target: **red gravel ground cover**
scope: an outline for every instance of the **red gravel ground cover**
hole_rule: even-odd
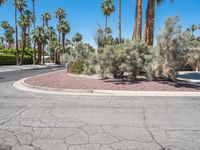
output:
[[[68,75],[66,71],[62,70],[63,71],[54,72],[49,74],[33,77],[29,79],[25,80],[25,83],[30,85],[44,87],[56,88],[69,89],[74,89],[95,90],[120,90],[125,91],[123,90],[130,91],[193,91],[200,92],[200,86],[190,83],[182,81],[178,81],[178,83],[175,83],[167,81],[143,81],[127,82],[120,80],[101,80],[78,77]]]

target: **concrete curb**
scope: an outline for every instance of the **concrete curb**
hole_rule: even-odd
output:
[[[180,92],[162,91],[121,91],[103,90],[90,90],[72,89],[67,89],[51,88],[35,86],[30,85],[25,83],[25,79],[26,80],[33,77],[27,77],[29,78],[24,78],[14,83],[13,86],[17,89],[30,92],[40,93],[49,94],[68,95],[76,95],[95,96],[132,96],[151,97],[192,97],[196,96],[200,97],[200,92]],[[46,74],[38,75],[36,76],[41,76],[47,74],[51,74],[49,73],[44,73]]]

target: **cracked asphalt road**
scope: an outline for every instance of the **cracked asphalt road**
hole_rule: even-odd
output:
[[[200,150],[200,101],[199,97],[126,97],[90,96],[75,96],[28,93],[14,89],[12,86],[13,82],[0,83],[0,150]]]

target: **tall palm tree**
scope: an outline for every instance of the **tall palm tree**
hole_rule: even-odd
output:
[[[3,3],[4,5],[7,0],[0,0],[0,7]]]
[[[101,6],[101,9],[105,17],[105,29],[108,28],[108,18],[115,10],[115,8],[112,0],[104,0],[104,1]]]
[[[11,46],[14,42],[14,40],[13,35],[15,31],[13,27],[10,26],[6,29],[5,34],[5,39],[8,44],[8,48],[11,48]]]
[[[26,30],[28,26],[30,26],[31,23],[26,15],[22,14],[20,17],[20,19],[18,23],[21,28],[22,32],[22,36],[21,34],[22,38],[21,37],[22,41],[22,52],[21,56],[20,65],[24,64],[23,63],[25,53],[26,45]]]
[[[51,15],[47,12],[45,13],[44,14],[44,18],[45,24],[48,28],[49,24],[48,26],[49,20],[51,20]]]
[[[15,37],[16,35],[15,39],[16,37],[15,42],[16,56],[16,64],[18,65],[20,64],[19,57],[19,51],[18,47],[19,43],[18,38],[18,26],[17,15],[17,11],[19,11],[22,16],[22,12],[23,12],[25,7],[27,7],[26,2],[23,0],[14,0],[14,3],[13,4],[15,8]]]
[[[194,32],[199,28],[195,25],[192,25],[191,29],[192,33],[193,38],[194,36]]]
[[[23,0],[15,0],[14,3],[15,7],[17,8],[21,15],[22,15],[22,14],[24,10],[24,8],[28,7],[27,6],[26,2]]]
[[[51,15],[50,14],[46,12],[47,13],[43,13],[41,16],[43,24],[43,28],[45,29],[45,25],[48,29],[48,23],[51,18]],[[44,56],[45,46],[45,42],[42,47],[42,64],[44,64]]]
[[[65,18],[66,16],[66,15],[65,11],[61,8],[60,8],[55,12],[56,18],[57,18],[59,22]]]
[[[33,14],[30,10],[26,10],[25,12],[25,16],[26,15],[28,20],[30,23],[28,27],[28,31],[27,36],[28,34],[27,40],[28,38],[28,43],[29,45],[31,41],[30,36],[30,29],[31,25],[34,20]]]
[[[48,32],[49,41],[48,46],[50,50],[50,54],[51,62],[55,62],[56,64],[57,60],[55,58],[55,52],[56,54],[55,50],[56,40],[57,42],[56,36],[56,32],[54,28],[52,27],[48,27],[47,34]]]
[[[59,28],[59,25],[62,20],[65,19],[66,15],[65,11],[61,8],[59,8],[55,13],[55,15],[58,20],[57,28],[58,34],[58,48],[60,52],[61,46],[60,42],[61,40],[61,32]],[[57,57],[56,55],[55,57]]]
[[[118,34],[119,38],[118,36],[119,40],[119,43],[121,43],[121,0],[118,0],[118,32],[119,36]]]
[[[69,22],[63,19],[64,20],[59,21],[61,22],[59,23],[57,29],[58,27],[58,31],[62,34],[62,54],[64,54],[65,46],[65,38],[66,34],[70,32],[70,26]]]
[[[155,10],[156,4],[159,5],[165,0],[148,0],[148,2],[146,12],[145,28],[144,33],[144,39],[145,41],[148,45],[153,46],[154,36],[154,32],[155,16]],[[173,2],[173,0],[170,0],[170,2]]]
[[[137,26],[138,30],[137,35],[137,39],[141,40],[142,36],[142,0],[137,0]]]
[[[32,34],[32,38],[35,44],[36,42],[38,49],[38,64],[41,64],[41,57],[42,47],[43,43],[46,43],[48,39],[48,36],[43,27],[38,27],[34,30],[33,30]]]
[[[140,40],[142,39],[142,0],[136,0],[136,6],[135,17],[134,30],[133,28],[132,40],[134,41],[135,39]]]
[[[33,19],[34,31],[36,27],[36,23],[35,10],[35,0],[32,0],[32,9],[33,15],[34,21]],[[36,53],[35,42],[33,42],[34,49],[33,56],[33,63],[35,66],[36,62]]]

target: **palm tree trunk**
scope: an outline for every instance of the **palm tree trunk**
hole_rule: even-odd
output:
[[[147,44],[151,46],[153,46],[154,34],[154,30],[155,16],[155,1],[153,0],[149,0],[149,29],[148,36],[148,40]]]
[[[142,0],[137,0],[137,24],[138,30],[137,35],[137,39],[141,40],[142,38]]]
[[[137,36],[137,7],[136,5],[135,18],[134,27],[132,37],[132,41],[136,41],[135,40]]]
[[[107,29],[108,25],[107,26],[108,22],[108,16],[106,16],[105,19],[105,29]]]
[[[61,55],[62,59],[62,63],[64,63],[64,58],[65,44],[65,34],[62,34],[62,57]]]
[[[121,43],[121,0],[118,0],[118,25],[119,39],[119,43]]]
[[[145,43],[147,43],[148,37],[149,33],[148,35],[149,29],[149,13],[150,5],[149,7],[150,3],[149,2],[151,1],[148,1],[146,12],[145,21],[144,34],[144,39]]]
[[[57,53],[57,63],[60,63],[60,55],[61,43],[60,45],[61,39],[61,33],[59,31],[59,39],[58,40],[59,44],[58,42],[59,51]]]
[[[44,63],[44,54],[45,44],[43,42],[42,49],[42,63],[44,66],[45,61]],[[43,30],[45,27],[45,20],[43,20]]]
[[[25,52],[26,44],[26,28],[23,27],[22,30],[22,52],[20,64],[21,66],[23,64]]]
[[[16,38],[15,36],[16,40],[15,38],[15,43],[16,57],[16,64],[19,65],[19,56],[18,43],[18,29],[17,16],[17,10],[16,6],[14,6],[15,8],[14,7],[15,11],[15,34]],[[15,0],[15,2],[16,4],[16,0]]]
[[[34,31],[36,27],[35,18],[35,0],[32,0],[32,7],[33,11],[34,23],[33,21],[34,27]],[[34,44],[34,48],[33,59],[33,63],[35,66],[36,62],[36,51],[35,42],[32,44]]]
[[[42,44],[38,43],[38,64],[41,64],[41,54],[42,48]]]

